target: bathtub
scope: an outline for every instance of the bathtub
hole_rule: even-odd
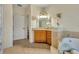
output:
[[[68,37],[67,38],[63,38],[63,39],[59,46],[59,53],[62,53],[66,51],[70,51],[70,49],[73,53],[74,51],[79,53],[79,39],[78,38],[74,38]]]

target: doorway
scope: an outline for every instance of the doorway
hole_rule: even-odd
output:
[[[25,12],[25,6],[24,8],[22,4],[22,6],[14,5],[13,6],[13,46],[17,46],[15,45],[20,46],[26,46],[26,45],[28,41],[27,36],[28,36],[27,29],[27,18]]]

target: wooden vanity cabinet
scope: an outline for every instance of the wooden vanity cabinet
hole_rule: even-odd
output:
[[[58,48],[59,43],[58,39],[59,39],[57,32],[56,33],[53,29],[53,31],[45,30],[34,30],[34,42],[39,43],[43,43],[51,45],[56,48]]]
[[[42,43],[46,43],[46,31],[44,30],[35,30],[34,32],[34,36],[35,42]]]
[[[35,30],[34,33],[34,38],[36,43],[46,43],[50,45],[51,45],[51,31],[41,30]]]

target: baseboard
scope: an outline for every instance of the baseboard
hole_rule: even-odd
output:
[[[24,38],[20,39],[13,39],[16,40],[21,40],[26,39],[28,38]]]

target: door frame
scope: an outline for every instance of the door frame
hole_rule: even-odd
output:
[[[25,22],[26,21],[27,21],[26,15],[24,15],[24,34],[25,38],[23,39],[27,39],[27,26]],[[14,15],[15,17],[14,10],[14,5],[13,7],[13,42],[14,40],[14,29],[15,31],[14,26]],[[23,16],[23,15],[22,14],[22,16]]]

